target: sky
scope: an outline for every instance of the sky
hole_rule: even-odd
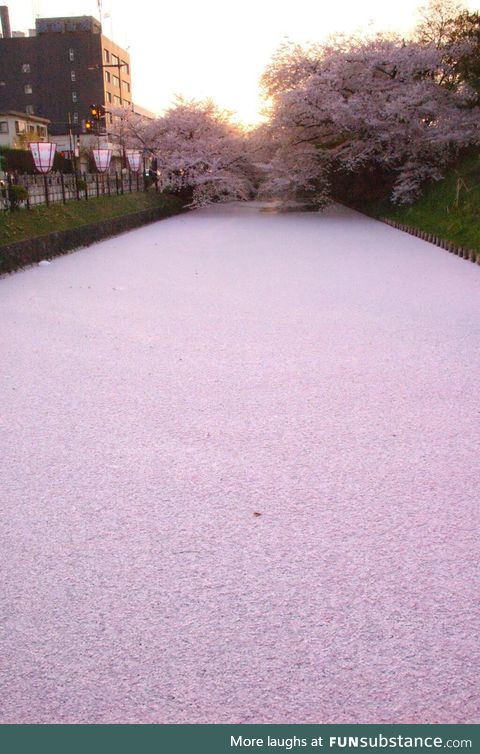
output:
[[[417,8],[427,0],[402,0],[401,4],[380,0],[289,0],[243,0],[239,2],[220,0],[172,0],[168,2],[103,0],[104,33],[122,46],[129,48],[132,66],[133,99],[138,105],[159,113],[170,105],[177,94],[196,99],[212,98],[222,107],[236,112],[238,120],[247,125],[258,122],[262,103],[259,86],[259,79],[278,46],[287,39],[297,42],[320,42],[331,33],[380,30],[393,30],[403,34],[415,25]],[[97,0],[2,0],[9,5],[12,29],[23,31],[34,27],[34,16],[93,15],[99,18]],[[465,6],[473,10],[480,5],[479,0],[467,1]]]

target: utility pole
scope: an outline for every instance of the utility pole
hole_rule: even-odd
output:
[[[118,62],[113,64],[98,64],[88,67],[88,70],[107,69],[112,68],[116,68],[118,73],[119,89],[119,102],[120,106],[123,106],[122,87],[121,69],[129,64],[121,62],[118,57]],[[126,165],[126,161],[125,148],[122,144],[122,159],[123,165]],[[106,126],[106,116],[105,118],[105,128]],[[100,10],[100,3],[99,8]]]
[[[69,111],[68,116],[68,130],[69,142],[71,158],[71,162],[74,174],[75,191],[77,200],[79,200],[78,178],[77,169],[76,156],[75,151],[76,147],[72,131],[72,123],[71,114]]]
[[[75,146],[72,129],[72,123],[71,114],[69,111],[68,116],[68,128],[69,142],[72,165],[75,175],[77,174],[77,170],[75,150]]]

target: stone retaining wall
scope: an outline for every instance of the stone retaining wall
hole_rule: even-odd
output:
[[[98,241],[164,218],[178,214],[184,210],[180,207],[169,206],[149,209],[108,219],[102,221],[19,241],[15,243],[0,247],[0,274],[12,272],[18,269],[34,263],[61,255],[78,248],[90,245]]]

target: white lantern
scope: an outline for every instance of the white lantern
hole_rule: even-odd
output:
[[[93,149],[93,154],[96,166],[98,171],[102,173],[106,172],[109,168],[111,159],[112,151],[111,149],[103,148]]]
[[[43,174],[49,173],[52,168],[57,144],[48,142],[31,142],[29,145],[35,164],[36,169]]]
[[[140,170],[141,162],[141,153],[139,150],[127,149],[126,154],[131,172],[137,172]]]

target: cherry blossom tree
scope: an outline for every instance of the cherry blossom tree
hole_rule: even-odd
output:
[[[232,123],[230,113],[220,110],[212,101],[198,102],[178,98],[174,105],[160,118],[149,121],[129,111],[121,112],[119,129],[126,135],[128,146],[142,148],[156,158],[160,176],[160,184],[162,188],[191,195],[191,206],[196,207],[219,201],[249,198],[252,191],[252,173],[246,136],[240,127]]]
[[[294,202],[310,203],[314,207],[321,208],[330,202],[330,187],[328,179],[328,165],[322,152],[316,148],[316,144],[305,142],[292,145],[291,133],[287,129],[277,128],[273,122],[261,126],[251,133],[249,139],[252,163],[256,166],[260,177],[258,189],[259,198],[280,200],[285,206]]]
[[[393,175],[393,201],[409,203],[418,195],[424,181],[441,178],[443,169],[455,151],[478,140],[479,109],[471,106],[471,91],[468,85],[448,86],[444,83],[454,78],[452,58],[446,59],[437,45],[403,40],[391,35],[380,35],[369,39],[338,37],[321,46],[310,46],[304,50],[297,45],[284,45],[275,56],[263,78],[264,91],[270,102],[269,142],[272,151],[266,188],[284,195],[289,192],[294,196],[311,194],[320,205],[328,200],[328,181],[336,170],[349,171],[353,175],[372,166],[380,167]]]

